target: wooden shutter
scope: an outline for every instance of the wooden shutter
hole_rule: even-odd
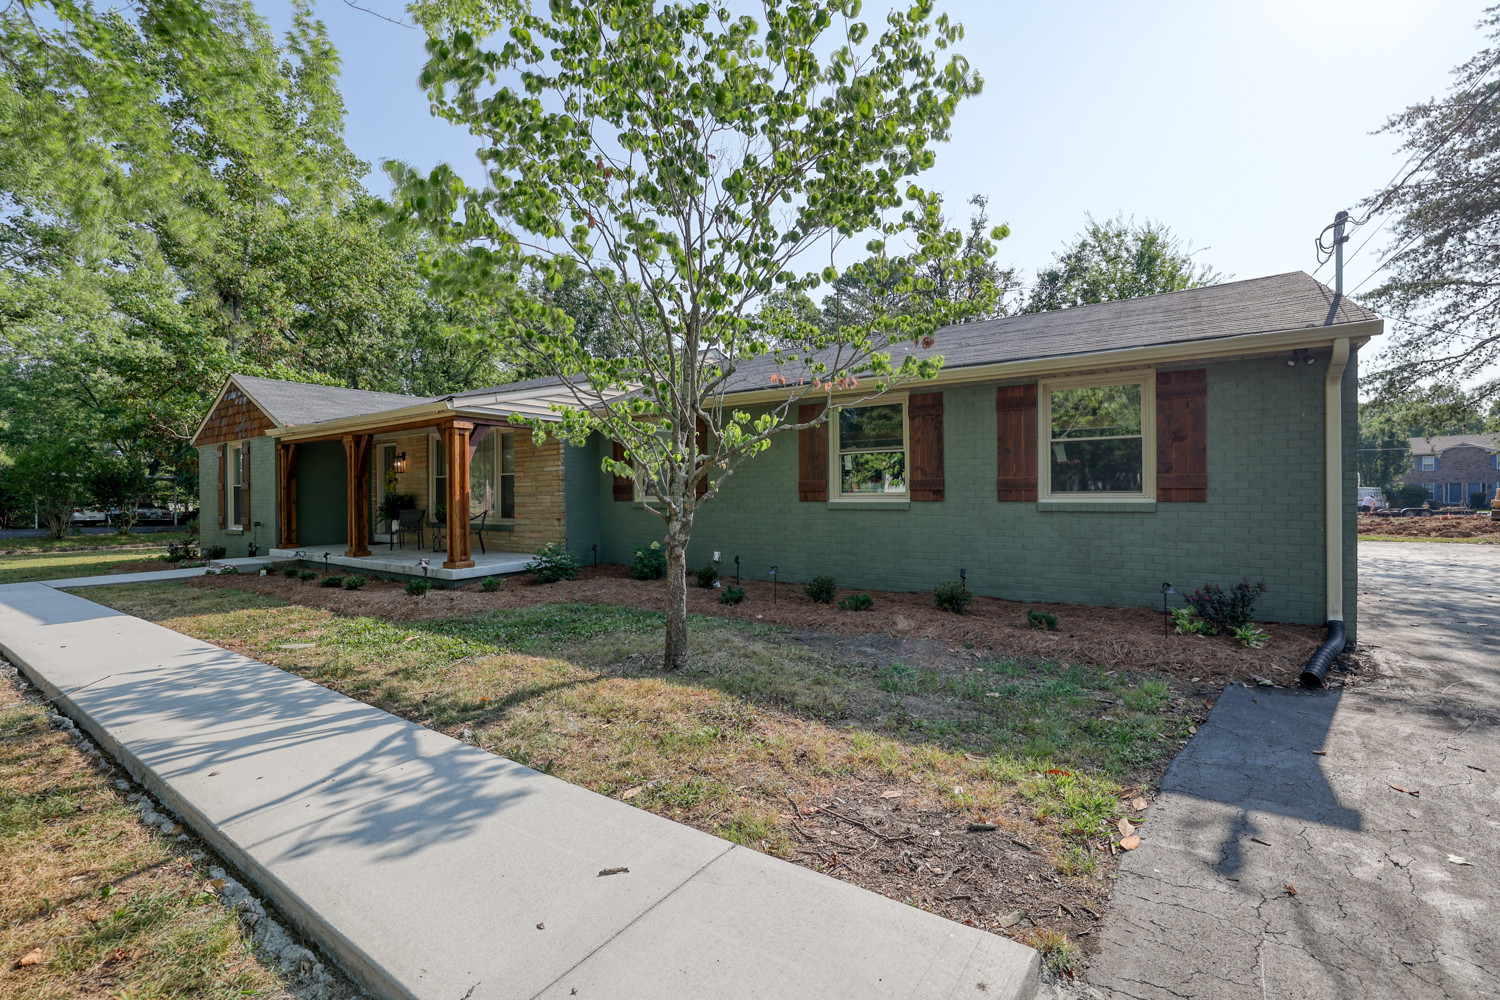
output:
[[[910,496],[912,501],[943,501],[945,493],[944,466],[944,400],[942,392],[911,394],[908,400],[910,468],[908,473]]]
[[[708,452],[709,438],[707,424],[702,418],[698,418],[696,424],[696,441],[698,453],[701,459]],[[707,493],[709,486],[706,471],[704,477],[697,481],[695,488],[695,496],[700,499]]]
[[[634,499],[634,484],[631,477],[614,474],[613,479],[613,500],[618,501],[630,501]],[[626,460],[625,447],[621,441],[613,441],[613,461],[622,462]]]
[[[217,526],[223,530],[227,525],[227,516],[226,501],[227,497],[226,456],[226,445],[220,444],[216,448],[217,458],[217,469],[216,492],[218,509],[217,514]]]
[[[248,530],[253,526],[253,519],[251,511],[251,500],[252,496],[251,481],[250,442],[247,440],[241,443],[241,527]]]
[[[1037,384],[997,386],[996,406],[997,414],[997,499],[1002,502],[1034,502],[1038,499],[1037,456],[1039,446],[1037,418]]]
[[[824,423],[798,430],[799,459],[798,464],[798,499],[802,502],[826,502],[828,498],[828,427]],[[816,419],[825,408],[823,403],[800,404],[798,411],[798,423],[804,423]]]
[[[1205,502],[1207,498],[1207,461],[1206,370],[1198,369],[1186,371],[1160,372],[1156,375],[1157,500],[1167,502]]]

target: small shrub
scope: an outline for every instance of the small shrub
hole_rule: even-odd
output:
[[[370,582],[365,576],[355,574],[347,576],[343,578],[343,586],[345,590],[355,591],[360,589]]]
[[[486,593],[493,593],[502,590],[504,585],[502,579],[491,576],[487,576],[481,580],[480,586],[482,591]]]
[[[972,600],[973,595],[967,589],[962,580],[956,580],[938,584],[934,588],[934,603],[939,608],[957,614],[962,613]]]
[[[217,573],[219,575],[237,575],[239,571],[237,567],[232,565],[226,565],[218,568]]]
[[[318,577],[318,573],[311,569],[303,569],[297,572],[298,578],[304,581],[310,581]]]
[[[1269,644],[1270,638],[1269,634],[1253,624],[1248,624],[1241,626],[1230,626],[1230,630],[1236,640],[1250,648],[1262,648]]]
[[[717,570],[711,563],[701,568],[696,571],[696,582],[698,587],[706,589],[711,589],[718,580],[719,575]]]
[[[1216,634],[1217,630],[1212,623],[1198,618],[1195,611],[1191,607],[1170,609],[1173,630],[1178,634],[1191,635],[1211,635]]]
[[[837,603],[840,608],[850,611],[861,611],[870,609],[873,605],[873,600],[867,593],[855,593],[840,599]]]
[[[805,585],[803,589],[808,598],[814,602],[824,604],[833,603],[836,587],[835,578],[828,576],[815,576],[811,582]]]
[[[168,543],[167,551],[162,558],[166,561],[173,563],[179,563],[185,560],[196,560],[202,557],[195,541],[191,537],[181,542],[173,541]]]
[[[1056,616],[1051,614],[1030,610],[1026,616],[1028,624],[1035,629],[1050,631],[1058,631],[1058,620]]]
[[[222,545],[215,545],[202,547],[202,558],[209,560],[220,559],[224,558],[227,554],[227,548]]]
[[[407,594],[416,597],[420,597],[424,596],[431,590],[432,586],[430,580],[423,578],[409,580],[405,585],[404,589]]]
[[[551,542],[536,550],[532,559],[524,568],[535,575],[538,583],[546,584],[576,578],[579,568],[575,555],[561,542]]]
[[[282,567],[281,572],[284,577],[290,578],[294,578],[298,576],[300,571],[296,565],[290,564]]]
[[[330,575],[322,579],[320,586],[327,588],[340,588],[344,586],[345,580],[344,576],[340,575]]]
[[[719,604],[736,605],[742,602],[746,596],[745,590],[739,587],[729,587],[722,590],[717,600]]]
[[[661,548],[660,542],[654,541],[647,547],[637,547],[631,565],[632,576],[636,579],[645,580],[660,579],[666,572],[666,558]]]
[[[1217,625],[1230,626],[1244,625],[1251,620],[1254,605],[1267,588],[1264,580],[1252,585],[1247,578],[1243,578],[1227,592],[1221,586],[1208,583],[1187,597],[1187,602],[1201,618]]]

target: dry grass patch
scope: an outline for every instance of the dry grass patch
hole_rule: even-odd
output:
[[[0,678],[0,995],[18,1000],[61,1000],[75,998],[170,998],[291,997],[273,973],[258,964],[247,949],[233,914],[221,907],[207,888],[207,870],[187,856],[185,846],[147,829],[111,786],[109,776],[89,763],[70,738],[50,725],[44,702],[24,696],[12,678]],[[39,961],[21,967],[19,961],[39,952]]]
[[[969,653],[930,656],[920,665],[860,658],[782,628],[696,616],[690,620],[693,654],[689,669],[665,676],[656,669],[663,618],[657,611],[598,604],[543,604],[483,611],[460,618],[392,621],[283,602],[241,587],[164,584],[90,588],[91,599],[238,651],[522,763],[684,823],[959,920],[1015,935],[1043,926],[1062,933],[1088,933],[1107,900],[1114,823],[1153,782],[1201,712],[1162,680],[1052,662],[984,661]]]
[[[0,556],[0,584],[38,581],[116,573],[161,570],[175,568],[149,555],[149,550],[135,549],[114,549],[110,550],[25,553]]]

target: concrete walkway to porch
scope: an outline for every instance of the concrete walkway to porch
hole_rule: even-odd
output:
[[[442,564],[447,557],[444,552],[411,547],[391,549],[383,543],[373,543],[371,555],[354,557],[346,555],[346,546],[341,542],[328,545],[308,545],[297,549],[273,548],[262,562],[297,559],[299,551],[305,563],[315,568],[326,563],[331,567],[359,570],[368,573],[395,574],[410,577],[427,577],[433,580],[448,581],[476,580],[484,577],[520,573],[534,557],[528,553],[492,551],[487,553],[475,552],[470,554],[475,566],[459,569],[445,569]],[[425,573],[421,563],[424,559],[428,562]]]
[[[379,997],[503,1000],[660,998],[1028,998],[1035,995],[1039,959],[1031,949],[705,834],[469,746],[272,667],[40,584],[0,585],[0,650],[169,809],[195,830],[358,981]]]

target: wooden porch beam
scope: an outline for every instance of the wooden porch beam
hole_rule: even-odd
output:
[[[470,552],[469,510],[470,506],[470,465],[469,428],[454,422],[442,431],[442,441],[446,462],[447,558],[443,564],[444,568],[453,569],[469,568],[474,565]]]
[[[372,436],[368,434],[350,434],[343,437],[347,461],[347,472],[346,476],[348,537],[347,554],[352,557],[369,556],[371,552],[369,545],[369,459]]]
[[[468,418],[445,417],[443,418],[430,418],[365,428],[357,432],[334,432],[310,436],[297,436],[293,443],[307,443],[343,440],[352,436],[374,436],[413,430],[432,430],[440,432],[446,427],[457,427],[470,432],[477,427],[490,427],[509,428],[513,426],[507,421],[487,421]]]
[[[295,477],[298,446],[296,442],[288,443],[277,441],[277,546],[281,548],[294,548],[296,544],[296,498]]]

